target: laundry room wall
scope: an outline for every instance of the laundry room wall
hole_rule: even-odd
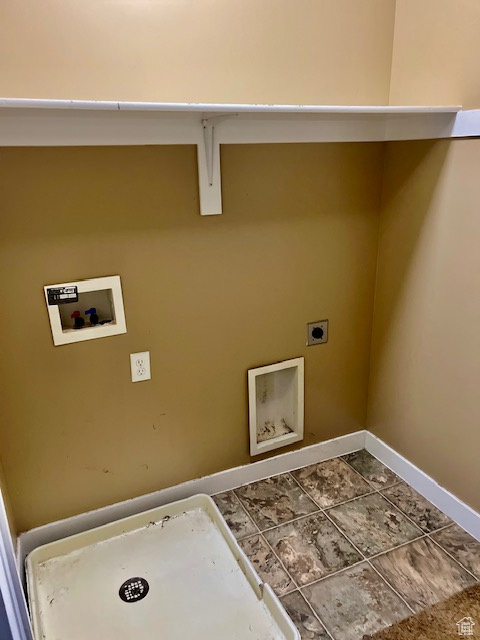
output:
[[[480,3],[476,0],[397,0],[396,7],[390,95],[390,104],[423,105],[461,105],[466,109],[480,108],[479,62],[480,58]]]
[[[367,427],[449,490],[474,508],[480,511],[480,466],[477,461],[480,448],[480,404],[477,397],[480,384],[480,336],[478,329],[480,318],[480,253],[477,246],[480,232],[478,168],[480,164],[480,140],[471,140],[388,143],[386,152],[375,306],[371,378]]]
[[[305,437],[300,447],[363,428],[365,421],[383,155],[382,143],[246,145],[222,146],[223,216],[200,217],[195,147],[170,146],[71,148],[5,148],[0,151],[0,189],[2,196],[0,227],[0,280],[4,303],[0,317],[2,341],[0,425],[0,448],[17,528],[25,529],[194,478],[249,462],[247,369],[298,356],[305,356]],[[43,285],[113,274],[121,275],[128,332],[123,335],[54,347],[43,292]],[[133,384],[130,380],[130,352],[151,351],[152,380]],[[306,348],[306,323],[326,318],[330,321],[329,343]]]
[[[36,98],[179,102],[331,104],[388,104],[388,99],[394,20],[395,0],[261,0],[82,0],[26,0],[20,3],[15,0],[2,0],[0,7],[0,96]]]
[[[480,340],[477,328],[480,317],[480,263],[478,245],[480,233],[478,168],[480,164],[480,139],[387,143],[380,231],[371,376],[367,427],[472,507],[480,511],[478,451],[480,446],[478,390],[480,386]],[[458,104],[470,109],[480,108],[480,4],[475,0],[424,0],[397,0],[390,100],[394,104]]]

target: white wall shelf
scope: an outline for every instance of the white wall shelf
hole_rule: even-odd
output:
[[[320,142],[351,142],[430,139],[480,136],[480,110],[462,111],[460,106],[367,106],[212,104],[55,100],[0,98],[0,146],[51,146],[193,144],[197,145],[200,194],[200,211],[202,215],[222,214],[221,187],[220,144]]]

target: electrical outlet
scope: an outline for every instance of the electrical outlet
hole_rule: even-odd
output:
[[[136,382],[143,381],[151,379],[150,358],[150,352],[139,352],[137,353],[130,354],[131,374],[132,382]]]
[[[307,337],[306,346],[312,346],[318,344],[326,343],[328,340],[328,320],[322,320],[324,321],[312,322],[307,324]]]

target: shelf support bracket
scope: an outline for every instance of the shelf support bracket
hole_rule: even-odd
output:
[[[215,126],[223,120],[236,114],[226,114],[202,119],[202,139],[198,146],[198,166],[200,198],[200,211],[201,215],[215,215],[222,214],[221,176],[220,155],[220,145],[215,134]]]
[[[206,158],[208,183],[210,187],[213,186],[213,168],[214,162],[215,140],[215,125],[207,120],[209,119],[203,119],[202,122],[204,141]]]

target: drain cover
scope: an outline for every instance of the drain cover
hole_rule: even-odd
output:
[[[139,577],[135,577],[128,580],[122,584],[119,590],[119,597],[125,602],[136,602],[146,597],[149,590],[149,583],[144,579]]]

